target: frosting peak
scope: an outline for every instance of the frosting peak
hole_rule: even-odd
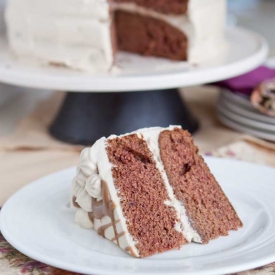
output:
[[[93,160],[92,156],[92,152],[91,148],[85,148],[81,153],[79,166],[79,170],[80,170],[88,177],[92,175],[93,174],[98,174],[98,171],[96,161]]]
[[[101,178],[99,174],[93,174],[86,180],[86,184],[85,188],[89,195],[93,197],[98,199],[98,200],[102,199],[101,190]]]
[[[76,201],[80,206],[82,209],[88,212],[92,212],[92,199],[90,195],[88,193],[84,187],[82,187],[77,194]]]

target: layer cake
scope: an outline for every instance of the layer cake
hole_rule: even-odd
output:
[[[148,56],[153,56],[199,64],[207,60],[212,60],[223,54],[227,48],[224,36],[224,23],[226,15],[226,0],[146,0],[23,0],[9,0],[6,12],[7,33],[12,52],[19,58],[37,61],[42,64],[60,65],[79,70],[93,72],[106,72],[115,66],[117,51],[120,50]]]

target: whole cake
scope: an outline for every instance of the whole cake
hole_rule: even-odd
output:
[[[117,50],[126,51],[148,56],[154,56],[197,63],[213,59],[225,51],[226,47],[224,36],[224,24],[226,13],[226,0],[115,0],[8,0],[6,15],[7,31],[11,49],[17,57],[36,60],[43,64],[59,65],[90,72],[107,72],[114,66]]]
[[[145,257],[173,249],[178,249],[183,245],[192,241],[205,244],[218,237],[228,235],[229,230],[235,230],[242,227],[242,223],[229,201],[207,166],[193,142],[191,135],[177,126],[171,126],[167,128],[154,128],[142,129],[132,133],[121,136],[112,136],[98,140],[92,147],[83,150],[77,172],[72,184],[72,204],[76,210],[75,221],[84,228],[93,228],[103,237],[111,241],[127,252],[136,257]]]

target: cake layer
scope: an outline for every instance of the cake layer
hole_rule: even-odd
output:
[[[119,10],[115,12],[115,21],[117,37],[117,44],[119,50],[127,51],[149,56],[155,56],[169,58],[175,60],[187,60],[188,43],[185,34],[164,21],[134,13]]]
[[[171,200],[168,194],[160,172],[157,168],[152,154],[149,149],[145,140],[141,138],[136,134],[113,138],[108,139],[108,148],[107,146],[108,157],[113,166],[112,173],[115,187],[118,191],[118,195],[120,199],[120,205],[127,222],[129,232],[137,242],[136,246],[141,257],[149,256],[172,249],[179,248],[185,243],[187,243],[182,233],[176,230],[176,224],[180,222],[177,214],[174,208],[163,202]]]
[[[188,0],[168,0],[170,1],[164,0],[115,0],[112,2],[119,3],[134,3],[138,5],[139,6],[154,10],[161,13],[177,15],[180,14],[184,14],[187,12],[188,4]]]
[[[199,234],[203,243],[207,243],[212,239],[222,236],[228,235],[228,230],[237,230],[242,224],[235,211],[207,166],[202,157],[198,155],[198,149],[194,144],[191,135],[187,132],[180,129],[176,128],[172,131],[164,131],[160,134],[159,143],[161,158],[171,186],[177,199],[182,202],[186,210],[187,215],[193,227]]]

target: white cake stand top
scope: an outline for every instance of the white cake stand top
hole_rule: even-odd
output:
[[[5,83],[36,88],[86,92],[99,92],[136,91],[162,89],[175,88],[194,85],[204,84],[229,78],[245,73],[259,66],[266,58],[268,51],[268,47],[264,38],[253,32],[242,28],[226,29],[226,36],[229,46],[229,50],[226,56],[223,58],[204,65],[190,65],[185,62],[173,62],[166,60],[155,58],[142,57],[131,54],[119,53],[117,60],[119,70],[113,73],[92,75],[87,73],[76,72],[68,69],[54,67],[40,66],[36,64],[29,64],[18,61],[11,55],[6,38],[4,34],[0,35],[0,81]]]

